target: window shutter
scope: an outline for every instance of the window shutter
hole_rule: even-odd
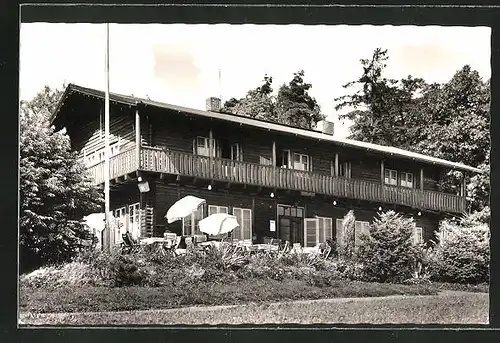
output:
[[[197,138],[194,138],[193,141],[193,145],[192,143],[193,147],[193,154],[196,155],[197,147]]]
[[[249,209],[243,209],[242,212],[242,225],[243,223],[242,231],[242,235],[244,240],[247,239],[252,239],[251,226],[251,210]]]
[[[309,167],[309,171],[313,172],[311,171],[313,171],[312,156],[310,154],[308,157]]]
[[[318,238],[318,242],[323,243],[321,242],[325,242],[325,219],[327,218],[318,218],[318,234],[319,232]]]
[[[316,246],[318,240],[319,220],[320,219],[314,218],[305,218],[304,221],[304,246],[307,247],[312,247]]]
[[[336,241],[338,245],[342,240],[343,232],[343,219],[336,219]]]
[[[360,242],[360,237],[362,230],[362,223],[358,221],[356,221],[355,224],[355,246],[359,246]]]
[[[325,243],[327,240],[332,238],[332,225],[333,223],[332,218],[324,218],[324,231],[325,229],[324,238]]]
[[[240,240],[242,239],[241,230],[242,224],[243,226],[242,215],[242,210],[238,208],[233,208],[233,214],[236,218],[238,223],[240,226],[241,227],[234,230],[233,229],[232,236],[234,238]]]

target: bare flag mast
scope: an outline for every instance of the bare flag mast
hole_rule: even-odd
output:
[[[110,219],[110,172],[110,153],[109,149],[110,131],[109,95],[109,23],[106,23],[106,36],[105,59],[105,104],[104,102],[105,109],[104,113],[105,121],[105,132],[104,167],[104,185],[105,207],[105,232],[106,250],[111,250],[112,240],[111,234]]]

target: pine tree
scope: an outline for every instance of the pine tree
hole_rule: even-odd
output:
[[[77,154],[71,151],[70,140],[63,130],[56,132],[48,123],[48,117],[55,106],[58,97],[45,97],[44,95],[54,93],[47,87],[32,100],[34,101],[22,103],[20,115],[20,264],[22,272],[47,263],[56,263],[70,259],[81,245],[81,239],[89,238],[89,234],[81,220],[84,216],[100,209],[103,196],[86,175],[84,166],[77,158]]]
[[[344,259],[349,260],[353,259],[355,250],[355,218],[353,210],[350,210],[343,219],[342,224],[342,234],[340,240],[338,243],[338,254],[340,258]]]
[[[400,282],[412,277],[416,267],[416,263],[423,257],[423,245],[418,245],[414,243],[413,235],[416,225],[413,218],[406,218],[392,210],[387,212],[378,214],[379,218],[375,218],[370,227],[369,235],[364,234],[360,235],[361,243],[356,253],[358,260],[364,264],[365,276],[371,280],[381,282]]]

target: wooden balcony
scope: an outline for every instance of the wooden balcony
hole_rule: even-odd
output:
[[[460,213],[465,210],[465,198],[451,194],[439,192],[384,185],[380,183],[368,181],[338,177],[290,169],[279,168],[269,165],[263,165],[217,158],[211,158],[183,153],[143,147],[141,151],[140,170],[202,178],[228,182],[316,193],[345,198],[358,199],[409,206],[415,208]]]
[[[439,192],[384,185],[376,182],[345,178],[271,166],[218,158],[212,158],[142,146],[140,154],[140,162],[138,166],[134,149],[129,150],[112,157],[110,161],[110,178],[113,179],[139,170],[194,177],[219,181],[314,193],[343,198],[357,199],[408,206],[415,208],[458,213],[465,211],[465,198],[451,194]],[[104,163],[102,162],[88,169],[97,184],[104,183]]]
[[[139,169],[136,160],[136,149],[131,149],[120,153],[110,158],[110,180],[133,172]],[[94,180],[95,184],[99,184],[104,183],[104,161],[88,168],[89,175]]]

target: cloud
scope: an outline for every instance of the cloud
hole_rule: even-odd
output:
[[[199,68],[195,65],[193,56],[189,50],[180,44],[154,44],[152,48],[154,59],[153,75],[164,82],[166,88],[187,89],[192,90],[200,87],[198,78],[201,72]]]

